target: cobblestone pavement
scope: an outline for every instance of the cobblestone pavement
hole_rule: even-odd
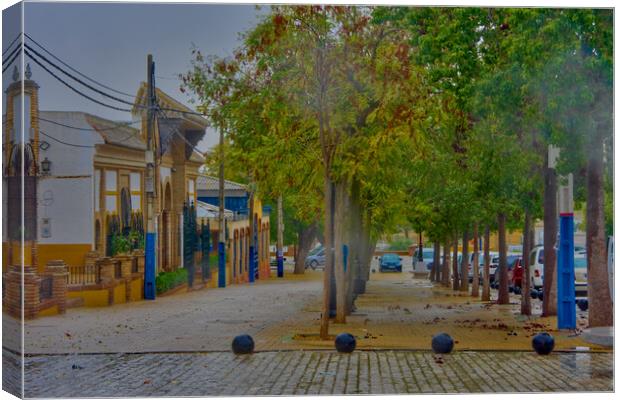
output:
[[[339,394],[439,393],[613,391],[613,355],[609,353],[554,353],[549,356],[538,356],[531,352],[456,352],[438,359],[433,353],[422,351],[357,351],[349,355],[317,350],[311,351],[262,352],[251,355],[235,356],[229,352],[164,354],[114,354],[26,357],[25,397],[186,396],[201,396]],[[3,362],[8,364],[15,355],[4,350]]]
[[[223,289],[208,289],[158,298],[152,302],[146,301],[96,309],[89,308],[71,309],[65,315],[35,319],[25,323],[25,354],[166,352],[177,351],[228,351],[233,336],[247,332],[255,338],[257,351],[333,349],[333,337],[342,331],[355,334],[360,349],[384,349],[429,350],[432,335],[442,331],[454,337],[456,350],[531,350],[531,336],[541,331],[551,332],[556,341],[556,348],[565,350],[586,347],[597,350],[602,348],[584,342],[577,331],[557,331],[555,318],[540,318],[540,300],[532,300],[534,316],[527,318],[519,315],[519,298],[511,294],[511,304],[503,305],[482,302],[466,293],[453,291],[431,283],[426,279],[412,279],[410,258],[404,258],[404,273],[372,273],[366,292],[356,300],[356,311],[348,317],[346,324],[330,324],[330,340],[320,340],[318,336],[322,288],[322,271],[309,271],[303,275],[287,274],[284,280],[274,278],[253,284],[233,285]],[[19,344],[10,340],[18,337],[19,323],[5,316],[3,346],[19,351]],[[578,321],[585,322],[588,314],[578,311]]]

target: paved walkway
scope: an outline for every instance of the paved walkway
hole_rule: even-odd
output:
[[[310,271],[301,276],[290,274],[283,281],[275,278],[250,285],[234,285],[224,289],[208,289],[159,298],[155,301],[146,301],[96,309],[90,308],[70,309],[66,315],[36,319],[25,323],[25,350],[26,354],[167,352],[176,351],[229,351],[232,338],[239,333],[249,333],[255,338],[257,350],[333,349],[333,337],[342,331],[355,334],[360,349],[410,349],[429,350],[432,335],[445,331],[455,338],[455,350],[514,350],[531,351],[531,336],[542,331],[550,332],[556,338],[556,349],[568,350],[585,347],[598,351],[604,349],[584,342],[577,331],[556,331],[556,318],[540,318],[540,300],[532,300],[535,316],[526,318],[519,315],[519,298],[513,294],[509,305],[486,304],[468,295],[431,284],[427,279],[412,279],[409,259],[403,263],[409,269],[402,273],[373,273],[365,294],[356,300],[357,311],[347,318],[347,324],[330,324],[330,340],[320,340],[318,336],[322,294],[322,271]],[[4,346],[15,351],[19,350],[19,324],[14,319],[4,316]],[[578,312],[579,325],[584,327],[588,313]]]
[[[333,351],[304,351],[264,352],[246,356],[236,356],[228,352],[180,354],[113,354],[62,356],[36,356],[26,358],[26,397],[63,397],[206,396],[336,394],[447,393],[506,392],[542,392],[613,391],[613,355],[609,353],[555,353],[549,356],[538,356],[531,352],[458,352],[439,358],[428,351],[385,351],[357,351],[350,355],[339,354]],[[9,363],[14,356],[4,351],[3,363]]]

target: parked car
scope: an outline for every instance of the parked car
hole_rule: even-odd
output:
[[[587,299],[588,295],[587,290],[587,259],[584,255],[580,255],[576,254],[574,259],[575,281],[575,295],[576,299],[583,298]]]
[[[433,260],[434,256],[434,249],[432,248],[423,248],[422,251],[422,256],[423,262],[427,269],[429,270],[431,269],[429,265]],[[415,266],[416,263],[419,259],[419,255],[420,249],[416,249],[412,261],[412,266],[416,267]]]
[[[402,272],[402,258],[398,255],[394,253],[386,253],[379,257],[379,268],[380,272],[384,272],[388,270],[398,272]]]
[[[325,266],[325,251],[323,246],[320,246],[311,251],[309,255],[306,257],[305,264],[306,268],[310,268],[314,270],[320,266]]]
[[[500,277],[497,274],[497,270],[499,266],[499,262],[500,258],[498,253],[494,253],[497,254],[492,258],[490,266],[490,282],[493,282]],[[515,254],[509,254],[511,253],[507,254],[507,265],[510,272],[510,266],[519,255]]]

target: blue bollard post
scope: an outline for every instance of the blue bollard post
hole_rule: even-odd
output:
[[[154,300],[156,296],[155,279],[155,249],[156,233],[152,232],[148,232],[146,235],[145,250],[145,260],[144,283],[144,299]]]
[[[346,274],[347,270],[348,252],[348,250],[349,250],[347,245],[343,245],[342,247],[343,257],[343,266],[345,274]]]
[[[282,251],[280,248],[277,253],[277,276],[278,278],[282,278],[284,275],[283,255]]]
[[[557,282],[558,320],[558,329],[576,329],[576,320],[574,276],[574,222],[572,213],[560,213],[560,240],[557,267],[558,278]]]
[[[249,251],[249,282],[251,283],[255,282],[255,274],[256,276],[254,257],[255,259],[255,251],[254,246],[250,246]]]
[[[225,248],[225,242],[218,242],[218,288],[226,288],[226,271]]]

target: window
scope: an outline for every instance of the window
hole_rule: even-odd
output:
[[[138,172],[131,172],[130,175],[130,185],[131,199],[130,197],[131,207],[132,211],[137,211],[141,210],[141,174]]]
[[[94,180],[94,206],[95,212],[101,211],[100,210],[100,206],[101,206],[100,202],[101,182],[101,170],[97,169],[95,169]]]
[[[113,170],[106,170],[104,175],[105,179],[105,208],[107,212],[113,213],[117,212],[117,172]]]

